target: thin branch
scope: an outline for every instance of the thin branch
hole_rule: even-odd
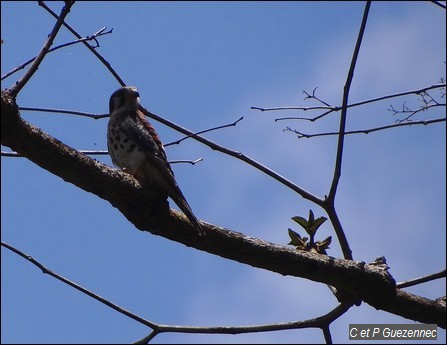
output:
[[[322,206],[325,200],[323,200],[300,187],[276,172],[240,152],[234,151],[219,145],[210,140],[198,135],[183,127],[153,113],[142,107],[140,109],[144,114],[157,121],[173,129],[190,137],[215,150],[241,160],[266,174],[274,179],[290,188],[292,190],[299,194],[304,198],[310,200],[318,205]]]
[[[344,142],[346,122],[348,101],[350,89],[359,52],[368,17],[371,1],[367,1],[365,7],[362,21],[350,66],[344,90],[340,120],[340,126],[338,140],[336,160],[333,178],[329,194],[326,200],[326,206],[325,208],[332,222],[345,258],[348,259],[352,259],[352,252],[342,227],[335,210],[334,204],[337,188],[341,174],[342,161],[344,146]]]
[[[102,297],[73,282],[62,276],[52,271],[29,255],[26,254],[12,246],[2,241],[0,245],[6,248],[17,254],[41,269],[44,274],[47,274],[89,296],[96,300],[121,313],[147,326],[152,328],[156,328],[158,326],[156,324],[150,321],[144,319],[105,299]]]
[[[10,88],[10,92],[11,96],[16,97],[22,88],[26,85],[29,80],[37,70],[48,52],[56,36],[64,21],[64,19],[69,13],[74,1],[65,1],[60,15],[53,28],[53,29],[48,37],[46,42],[34,61],[26,73],[22,77],[19,81],[16,82],[14,86]]]
[[[200,158],[192,161],[190,160],[178,160],[168,162],[171,164],[186,163],[193,165],[194,165],[204,160],[202,159],[204,158]]]
[[[82,116],[90,118],[97,119],[108,118],[110,114],[95,114],[84,112],[70,110],[56,109],[49,108],[33,107],[19,107],[19,110],[24,111],[32,111],[41,112],[58,113],[74,115]]]
[[[99,47],[99,43],[97,40],[97,38],[103,35],[109,34],[112,33],[113,28],[108,31],[104,31],[108,28],[104,27],[92,35],[70,42],[57,46],[48,50],[48,54],[59,49],[72,45],[82,42],[86,42],[91,40],[95,41],[97,45],[93,48],[95,48]],[[35,56],[22,64],[18,66],[9,72],[5,74],[1,77],[1,80],[3,80],[10,76],[16,72],[24,68],[29,64],[33,62],[37,57],[38,56]]]
[[[251,106],[250,109],[255,110],[259,110],[263,112],[266,111],[272,111],[293,110],[300,110],[304,111],[321,110],[329,110],[330,112],[337,111],[341,109],[341,107],[323,106],[317,106],[301,107],[293,106],[273,107],[267,108],[263,107]],[[304,118],[303,119],[311,121],[315,121],[314,119]]]
[[[312,95],[309,94],[309,93],[304,90],[303,89],[303,93],[307,96],[303,99],[305,100],[310,99],[314,99],[328,107],[331,107],[331,105],[326,102],[315,96],[315,93],[318,87],[315,87],[312,92]]]
[[[366,129],[362,129],[350,131],[345,132],[345,135],[360,134],[367,134],[387,129],[405,126],[420,125],[427,125],[440,122],[446,122],[446,118],[440,118],[436,119],[422,121],[412,121],[403,123],[399,123],[378,127]],[[308,138],[326,136],[331,136],[338,135],[338,132],[331,132],[312,134],[308,134],[289,128],[291,127],[286,127],[283,131],[289,131],[294,133],[300,138]]]
[[[368,17],[371,1],[367,1],[365,7],[363,17],[358,36],[348,74],[344,89],[341,114],[340,119],[340,123],[336,161],[333,178],[328,198],[328,203],[333,204],[339,181],[341,174],[342,161],[344,148],[344,142],[346,122],[348,101],[350,89],[353,78],[356,65]],[[345,258],[352,258],[350,251],[345,253]]]
[[[320,106],[308,107],[298,107],[291,106],[287,107],[264,108],[256,107],[251,107],[251,109],[266,111],[291,110],[301,110],[306,111],[323,110],[327,110],[326,112],[313,118],[293,117],[278,118],[274,121],[288,120],[293,119],[302,120],[306,120],[312,122],[316,121],[332,112],[340,111],[343,108],[339,106],[327,107]],[[422,93],[433,89],[444,88],[446,87],[446,83],[440,83],[418,89],[383,96],[375,98],[362,101],[348,105],[347,108],[357,107],[363,105],[376,102],[383,100],[399,97],[412,94],[416,94],[418,95]]]
[[[86,42],[81,42],[104,64],[104,65],[111,73],[114,76],[121,86],[125,86],[126,84],[124,82],[116,72],[100,53],[89,44]],[[82,36],[77,33],[73,28],[64,21],[63,20],[63,25],[76,37],[81,40]],[[57,19],[60,18],[42,1],[37,2],[54,17]]]
[[[165,144],[163,145],[166,147],[172,145],[180,144],[182,141],[192,137],[196,135],[202,134],[216,130],[234,126],[235,126],[244,118],[243,116],[239,118],[239,119],[232,123],[204,130],[188,135],[178,140]]]
[[[159,331],[153,330],[149,335],[141,339],[134,342],[133,344],[147,344],[154,338],[159,334]]]
[[[435,1],[431,0],[429,1],[436,5],[444,9],[446,9],[446,5],[440,1]]]
[[[403,288],[412,286],[420,284],[431,281],[436,279],[445,278],[446,276],[446,270],[444,269],[443,271],[422,277],[417,278],[413,279],[403,282],[401,282],[397,284],[396,285],[397,288]]]
[[[105,155],[109,155],[109,152],[106,150],[78,150],[78,152],[91,156]],[[178,164],[182,163],[185,164],[185,163],[189,164],[194,165],[204,160],[202,159],[204,158],[199,158],[195,160],[181,160],[169,161],[170,164]],[[25,157],[17,152],[13,152],[1,151],[1,156],[6,157],[11,157],[18,158]]]
[[[232,326],[226,327],[222,326],[214,327],[198,327],[180,326],[158,325],[157,334],[167,332],[198,334],[240,334],[264,332],[298,329],[309,328],[319,328],[323,330],[327,328],[329,324],[336,320],[350,309],[351,305],[347,304],[340,304],[328,313],[322,316],[316,318],[300,321],[287,322],[281,323],[249,326]],[[134,343],[139,344],[145,344],[154,337],[153,332],[152,332],[147,336]]]
[[[413,110],[408,107],[407,107],[404,102],[402,109],[403,110],[398,110],[391,106],[388,110],[393,112],[394,115],[401,114],[409,114],[409,115],[402,119],[395,120],[399,123],[401,123],[406,121],[410,121],[410,118],[417,114],[417,113],[429,110],[430,108],[439,107],[444,107],[447,105],[444,103],[439,103],[427,105],[423,106],[416,110]]]

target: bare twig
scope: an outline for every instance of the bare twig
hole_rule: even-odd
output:
[[[366,134],[387,129],[405,126],[420,125],[427,125],[442,122],[446,122],[446,118],[440,118],[436,119],[422,121],[415,121],[400,123],[378,127],[373,128],[356,130],[350,131],[345,132],[345,135],[360,134]],[[308,134],[289,128],[291,127],[287,127],[283,130],[292,132],[296,134],[298,138],[308,138],[326,136],[333,136],[340,134],[337,132],[331,132],[312,134]]]
[[[293,106],[273,107],[269,108],[253,106],[249,109],[255,110],[259,110],[263,112],[266,111],[272,111],[293,110],[309,111],[318,110],[329,110],[329,112],[338,111],[342,108],[341,107],[323,106],[317,106],[301,107]],[[305,118],[295,118],[298,119],[302,119],[311,121],[315,121],[315,119]],[[296,119],[294,118],[289,118],[292,119]]]
[[[325,107],[327,106],[301,107],[290,106],[288,107],[277,107],[271,108],[251,107],[251,109],[266,111],[294,110],[310,111],[319,110],[327,110],[326,112],[313,118],[295,117],[290,117],[278,118],[274,121],[289,120],[293,119],[302,120],[306,120],[312,122],[316,121],[330,113],[339,111],[343,108],[341,106]],[[442,83],[436,84],[418,89],[402,92],[392,94],[362,101],[348,105],[347,108],[357,107],[363,105],[380,101],[388,99],[395,98],[407,95],[414,94],[418,95],[422,93],[433,89],[444,88],[446,87],[446,83],[444,82]]]
[[[27,83],[36,71],[48,52],[56,36],[64,21],[64,19],[69,13],[74,1],[65,1],[65,4],[61,11],[61,13],[45,43],[43,47],[26,73],[22,77],[19,81],[16,82],[14,86],[10,88],[10,95],[15,98],[20,91]]]
[[[300,187],[284,177],[267,167],[240,152],[235,151],[219,145],[210,140],[192,132],[189,130],[163,118],[153,113],[142,107],[140,109],[144,114],[157,121],[171,128],[190,137],[215,150],[243,161],[268,175],[291,189],[299,194],[304,198],[314,202],[318,205],[322,206],[325,200],[323,200]]]
[[[97,40],[97,38],[103,35],[109,34],[112,33],[113,28],[108,31],[104,31],[108,28],[104,27],[92,35],[70,42],[63,44],[60,45],[53,48],[49,49],[47,53],[50,53],[56,50],[72,45],[82,42],[86,42],[92,40],[96,41],[96,46],[92,48],[95,48],[99,47],[99,43]],[[1,77],[1,80],[3,80],[10,76],[16,72],[24,68],[29,64],[33,62],[37,57],[38,56],[35,56],[22,64],[18,66],[9,72],[5,74]]]
[[[202,159],[204,158],[199,158],[197,159],[192,161],[190,160],[181,160],[169,161],[170,164],[184,163],[188,163],[189,164],[194,165],[204,160]]]
[[[405,102],[402,106],[402,110],[395,109],[392,105],[390,106],[389,111],[393,112],[393,115],[404,114],[409,114],[404,118],[396,120],[396,122],[401,123],[407,121],[411,121],[410,119],[416,114],[420,112],[426,111],[432,108],[437,107],[444,107],[447,105],[444,103],[440,103],[436,101],[433,97],[427,94],[420,96],[422,97],[421,102],[422,100],[425,104],[418,109],[414,110],[408,107]]]
[[[329,327],[329,325],[323,328],[322,329],[326,343],[327,344],[331,344],[333,343],[332,338]]]
[[[78,150],[78,152],[91,156],[105,155],[109,155],[109,152],[106,150]],[[168,162],[171,164],[187,163],[188,164],[194,165],[204,160],[202,159],[204,158],[199,158],[195,160],[178,160]],[[12,157],[19,158],[24,156],[16,152],[13,152],[1,151],[1,156],[6,157]]]
[[[104,65],[111,73],[114,76],[121,86],[125,86],[126,84],[124,82],[117,73],[105,59],[100,53],[89,44],[86,42],[81,42],[104,64]],[[77,33],[73,28],[64,21],[63,20],[63,25],[76,37],[81,40],[82,36]],[[39,0],[39,5],[41,6],[50,13],[53,17],[58,18],[59,18],[44,2],[40,1]]]
[[[444,269],[443,271],[422,277],[417,278],[413,279],[403,282],[397,283],[396,286],[398,288],[403,288],[412,286],[420,284],[431,281],[437,279],[446,277],[446,270]]]
[[[167,146],[179,144],[184,140],[185,140],[194,136],[195,135],[201,134],[209,132],[216,130],[225,128],[235,126],[242,120],[243,120],[243,116],[234,122],[233,123],[220,126],[200,131],[193,134],[188,135],[178,140],[165,144],[164,143],[165,148]]]
[[[352,305],[346,304],[340,304],[328,313],[322,316],[315,318],[301,321],[297,321],[263,325],[245,326],[234,326],[226,327],[222,326],[214,327],[196,327],[180,326],[158,325],[157,333],[169,332],[184,333],[217,334],[236,334],[253,333],[295,329],[312,328],[319,328],[323,330],[326,338],[326,331],[329,325],[349,310]],[[145,344],[154,337],[154,336],[152,331],[148,336],[134,343],[137,344]]]
[[[33,107],[19,107],[19,110],[24,111],[32,111],[41,112],[58,113],[74,115],[82,116],[91,118],[96,119],[108,118],[110,114],[95,114],[84,112],[70,110],[56,109],[49,108]]]

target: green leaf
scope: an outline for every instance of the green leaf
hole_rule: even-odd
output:
[[[331,245],[332,237],[330,236],[328,237],[324,240],[321,242],[321,245],[325,246],[326,250],[327,248],[328,250],[330,243]]]
[[[314,225],[315,233],[316,231],[327,219],[326,217],[325,217],[320,217],[316,219]]]
[[[301,237],[300,235],[291,229],[289,228],[288,230],[289,236],[291,239],[291,241],[287,244],[292,245],[298,245],[302,242]]]
[[[322,241],[320,242],[319,240],[316,244],[316,251],[321,254],[327,254],[326,250],[329,249],[329,246],[331,242],[332,238],[330,235],[329,237]]]
[[[293,218],[292,216],[292,220],[294,220],[296,222],[305,229],[306,229],[308,225],[308,221],[302,217],[298,216],[294,216]]]
[[[293,245],[298,249],[305,249],[306,247],[307,238],[306,237],[302,238],[301,237],[299,234],[289,228],[288,230],[291,241],[287,244],[289,245]]]

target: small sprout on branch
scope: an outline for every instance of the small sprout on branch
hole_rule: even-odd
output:
[[[289,236],[292,240],[287,245],[294,245],[297,250],[303,250],[321,254],[327,254],[326,250],[328,249],[332,239],[331,236],[328,237],[322,241],[315,241],[315,235],[318,229],[328,218],[322,217],[315,219],[312,209],[310,210],[308,219],[298,216],[292,217],[292,219],[305,229],[306,233],[311,237],[309,238],[305,237],[301,237],[301,235],[289,228],[288,230]]]

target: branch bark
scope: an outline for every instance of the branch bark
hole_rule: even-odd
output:
[[[43,168],[68,182],[109,202],[115,207],[137,228],[219,256],[284,275],[296,276],[331,285],[355,299],[361,299],[376,308],[396,314],[415,321],[438,324],[442,328],[446,328],[445,303],[424,298],[396,289],[395,282],[388,271],[373,265],[306,252],[275,244],[225,229],[220,226],[202,222],[204,228],[207,233],[205,237],[199,237],[184,215],[169,208],[166,198],[162,198],[154,192],[143,189],[134,178],[80,153],[28,123],[21,118],[14,98],[6,90],[2,92],[1,109],[1,142]]]

